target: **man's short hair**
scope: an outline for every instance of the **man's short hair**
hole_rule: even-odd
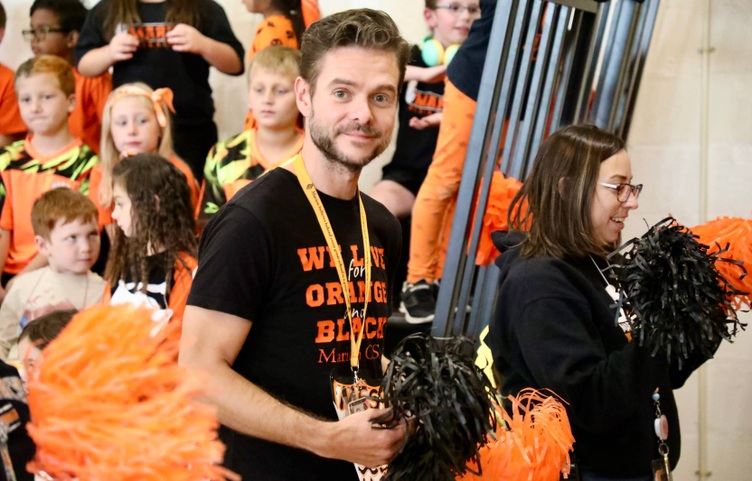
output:
[[[29,59],[21,64],[16,71],[14,81],[14,85],[17,92],[19,80],[38,74],[49,73],[53,74],[58,80],[60,88],[64,92],[66,96],[75,94],[75,77],[71,65],[63,58],[53,55],[39,55]]]
[[[66,33],[73,31],[81,31],[88,12],[87,8],[83,4],[80,0],[35,0],[30,8],[30,17],[38,9],[48,10],[57,16],[57,20],[62,30]]]
[[[268,71],[273,73],[292,77],[293,81],[299,74],[301,54],[299,50],[283,46],[269,46],[255,54],[249,66],[249,82],[252,77],[254,71],[257,69]]]
[[[34,233],[49,241],[51,233],[58,221],[62,219],[64,223],[80,220],[84,222],[96,222],[98,214],[95,204],[84,194],[66,187],[60,187],[49,190],[36,200],[33,206],[31,219]]]
[[[302,58],[300,68],[300,75],[310,86],[312,93],[315,89],[315,84],[320,73],[322,60],[326,53],[334,49],[342,47],[357,47],[391,52],[396,55],[400,72],[399,85],[404,79],[405,69],[410,57],[410,46],[401,36],[398,28],[392,19],[385,12],[368,9],[354,9],[341,12],[325,17],[311,25],[304,33],[301,44]]]

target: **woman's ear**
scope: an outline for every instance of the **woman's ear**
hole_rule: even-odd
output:
[[[154,196],[155,204],[155,209],[158,213],[160,209],[160,200],[159,196],[155,194]]]
[[[565,194],[570,183],[569,178],[565,177],[563,177],[559,179],[557,187],[557,192],[562,199],[566,198],[565,197]]]

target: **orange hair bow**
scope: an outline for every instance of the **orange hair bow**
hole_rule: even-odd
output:
[[[128,85],[119,88],[111,103],[113,104],[118,100],[124,97],[134,95],[138,95],[148,97],[152,102],[159,126],[164,129],[167,125],[167,117],[162,104],[163,102],[171,112],[175,113],[173,102],[174,94],[170,88],[160,88],[150,92],[140,87],[133,85]]]

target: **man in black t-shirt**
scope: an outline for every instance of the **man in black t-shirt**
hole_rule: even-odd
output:
[[[212,379],[205,398],[218,408],[222,439],[227,446],[225,465],[249,480],[379,480],[384,466],[399,451],[407,435],[404,423],[387,430],[371,421],[384,412],[363,396],[377,394],[385,322],[391,313],[391,283],[401,244],[398,221],[380,204],[358,192],[359,171],[386,148],[390,139],[409,50],[393,22],[384,12],[362,9],[337,13],[310,26],[302,40],[301,74],[295,85],[297,104],[307,121],[302,153],[294,162],[271,171],[236,194],[205,227],[200,247],[199,264],[184,317],[180,364],[206,371]]]

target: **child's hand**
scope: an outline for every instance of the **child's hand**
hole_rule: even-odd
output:
[[[179,24],[166,34],[167,41],[171,46],[174,51],[191,53],[203,55],[205,48],[207,38],[195,28],[186,24]]]
[[[446,76],[447,64],[432,67],[428,67],[406,66],[405,82],[416,80],[425,83],[435,83],[442,82]]]
[[[114,35],[109,44],[109,50],[111,59],[113,63],[131,59],[138,48],[139,42],[138,38],[128,33],[119,33]]]
[[[421,118],[417,117],[411,118],[409,122],[409,126],[417,130],[422,130],[431,127],[435,127],[440,125],[443,116],[443,112],[438,112]]]

